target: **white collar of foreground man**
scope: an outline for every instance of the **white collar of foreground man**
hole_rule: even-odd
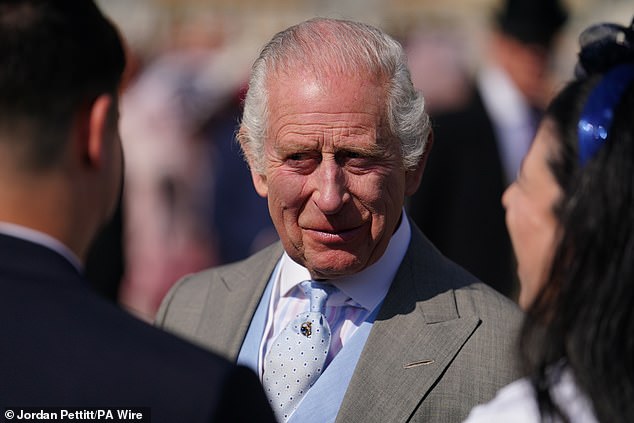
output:
[[[382,302],[386,295],[407,250],[411,237],[411,228],[406,214],[403,209],[400,223],[396,231],[393,235],[384,253],[377,262],[356,274],[329,281],[343,293],[342,297],[343,301],[350,298],[367,310],[372,311]],[[280,296],[284,296],[295,286],[299,283],[310,278],[310,274],[306,268],[293,261],[285,252],[281,259],[280,278]]]

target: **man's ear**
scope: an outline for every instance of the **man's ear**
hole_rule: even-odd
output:
[[[405,195],[410,196],[414,194],[419,188],[427,161],[434,142],[433,131],[430,130],[424,152],[420,159],[416,168],[412,170],[408,170],[406,173],[406,178]]]
[[[254,169],[254,167],[256,160],[250,147],[249,138],[245,127],[241,125],[237,135],[237,139],[240,144],[242,150],[249,165],[252,179],[256,191],[261,197],[266,198],[268,194],[268,182],[265,174],[260,173]]]
[[[268,183],[266,175],[257,172],[251,166],[251,174],[253,183],[257,193],[262,197],[266,198],[268,194]]]
[[[95,167],[101,167],[103,163],[108,134],[111,129],[109,126],[110,112],[114,101],[111,95],[107,94],[102,94],[88,107],[84,129],[81,134],[82,142],[82,155],[88,165]]]

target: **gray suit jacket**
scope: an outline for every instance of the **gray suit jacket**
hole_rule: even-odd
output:
[[[440,254],[413,224],[412,240],[366,342],[337,416],[337,422],[410,422],[445,423],[462,421],[473,406],[491,399],[497,390],[518,377],[515,342],[522,315],[513,303],[476,279]],[[232,360],[236,360],[253,315],[272,272],[283,251],[279,242],[244,261],[205,271],[185,278],[173,287],[164,300],[157,317],[157,324]]]

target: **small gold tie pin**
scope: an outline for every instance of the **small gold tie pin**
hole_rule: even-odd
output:
[[[312,333],[312,323],[310,322],[303,322],[300,329],[301,334],[307,337],[310,337]]]

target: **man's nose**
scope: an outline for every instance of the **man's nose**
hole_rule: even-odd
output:
[[[334,159],[323,159],[314,175],[315,181],[314,202],[324,214],[335,214],[339,212],[349,198],[349,194],[347,190],[346,177],[343,171]]]

